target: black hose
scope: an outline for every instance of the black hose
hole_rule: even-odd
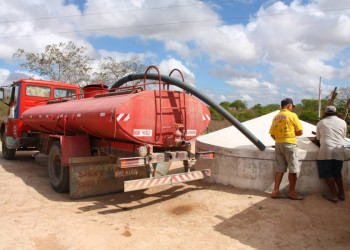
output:
[[[170,83],[174,85],[183,89],[192,94],[207,104],[221,114],[225,118],[233,125],[242,133],[254,144],[262,151],[265,149],[265,145],[246,128],[234,117],[227,111],[222,107],[216,103],[197,89],[181,81],[171,77],[163,75],[161,75],[161,79],[163,82]],[[117,88],[121,86],[125,83],[131,81],[137,80],[144,79],[144,74],[131,74],[118,80],[111,88],[112,89]],[[159,74],[149,73],[146,75],[146,79],[155,80],[159,80]]]

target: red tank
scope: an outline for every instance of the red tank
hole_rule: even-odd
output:
[[[98,81],[97,84],[91,84],[84,87],[83,90],[84,94],[84,98],[88,98],[96,96],[94,95],[104,94],[108,92],[108,86],[103,84],[103,82],[102,81]]]
[[[201,101],[194,97],[183,92],[175,91],[161,91],[161,97],[158,90],[146,90],[139,93],[97,97],[70,101],[37,106],[29,109],[22,114],[21,121],[32,129],[32,131],[39,131],[44,133],[73,135],[80,134],[89,134],[96,137],[110,139],[115,139],[121,141],[130,141],[164,147],[173,145],[174,140],[181,138],[183,140],[190,140],[200,135],[206,128],[210,121],[210,113],[208,109]]]

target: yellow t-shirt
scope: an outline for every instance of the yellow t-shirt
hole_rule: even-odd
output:
[[[294,134],[298,131],[303,130],[303,128],[297,115],[294,113],[286,109],[281,109],[281,110],[274,118],[269,132],[270,134],[275,136],[275,142],[278,143],[286,143],[297,144],[296,141],[296,134]]]

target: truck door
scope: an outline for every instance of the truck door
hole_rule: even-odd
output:
[[[9,108],[10,106],[9,111],[8,118],[11,119],[18,119],[19,113],[20,102],[19,104],[20,99],[17,97],[20,96],[20,87],[21,83],[17,85],[12,87],[11,98],[10,97]]]
[[[16,137],[20,137],[20,134],[18,134],[18,123],[20,104],[20,97],[21,83],[18,84],[14,85],[13,85],[11,93],[10,101],[9,102],[8,121],[6,124],[6,135],[9,136]]]

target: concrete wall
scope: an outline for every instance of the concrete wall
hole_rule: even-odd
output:
[[[224,184],[244,189],[253,189],[267,192],[271,192],[274,184],[275,166],[274,148],[270,147],[263,151],[258,150],[255,146],[248,146],[232,148],[227,148],[211,145],[196,140],[196,152],[205,151],[215,151],[215,160],[197,160],[196,165],[196,170],[205,169],[211,169],[213,175],[209,178],[205,179],[211,182]],[[323,180],[319,179],[318,174],[316,159],[319,148],[306,138],[298,140],[298,154],[301,170],[298,174],[297,191],[301,193],[309,193],[324,192],[328,190]],[[346,149],[343,170],[343,175],[344,187],[347,188],[350,184],[350,149]],[[281,190],[288,192],[288,179],[286,174],[283,178],[281,185]]]

